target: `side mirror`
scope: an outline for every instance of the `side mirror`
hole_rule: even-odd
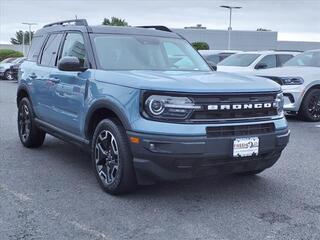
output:
[[[64,57],[58,61],[58,69],[62,71],[69,71],[82,72],[88,69],[84,67],[83,66],[83,65],[77,57],[72,57],[66,56],[68,57]]]
[[[215,63],[208,61],[207,62],[212,71],[217,71],[217,67]]]
[[[260,69],[264,69],[268,68],[267,64],[263,63],[258,63],[255,67],[255,69],[258,69],[256,70]]]

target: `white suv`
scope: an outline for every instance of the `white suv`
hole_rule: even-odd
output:
[[[307,121],[320,121],[320,50],[316,50],[308,51],[296,56],[283,65],[285,66],[278,68],[262,70],[256,75],[267,77],[279,83],[282,87],[285,98],[285,103],[284,108],[287,112],[296,113],[303,119]]]
[[[217,67],[217,71],[229,72],[238,73],[253,73],[263,69],[273,68],[280,67],[286,62],[292,58],[300,52],[276,51],[256,51],[254,52],[243,52],[235,54],[218,63]]]

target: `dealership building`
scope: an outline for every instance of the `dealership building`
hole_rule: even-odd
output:
[[[230,33],[230,49],[235,50],[249,51],[262,50],[295,50],[302,51],[314,49],[320,49],[320,42],[312,42],[290,41],[278,41],[278,32],[274,31],[249,31],[231,30]],[[210,49],[224,50],[228,49],[228,44],[229,32],[226,30],[215,30],[207,29],[198,24],[196,27],[187,27],[183,29],[175,28],[171,29],[185,37],[188,41],[193,42],[201,41],[209,44]],[[7,48],[23,52],[23,45],[0,44],[0,49]],[[29,47],[25,45],[25,52],[27,52]]]
[[[290,41],[278,41],[278,32],[272,31],[249,31],[231,30],[230,33],[230,49],[235,50],[249,51],[262,50],[297,50],[302,51],[316,49],[320,49],[320,42],[312,42]],[[176,32],[180,34],[185,37],[188,41],[193,42],[199,41],[208,43],[211,50],[212,49],[223,50],[228,49],[228,44],[229,32],[226,30],[214,30],[206,29],[198,25],[197,27],[193,27],[182,29],[172,29]]]

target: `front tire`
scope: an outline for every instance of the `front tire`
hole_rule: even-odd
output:
[[[28,148],[36,148],[40,147],[43,143],[45,138],[45,133],[36,126],[34,120],[34,115],[33,111],[32,106],[28,98],[24,98],[19,102],[18,113],[18,131],[20,140],[23,145]]]
[[[105,119],[98,124],[93,135],[91,152],[92,156],[92,162],[95,175],[102,189],[108,193],[116,195],[129,192],[135,189],[137,183],[133,165],[133,159],[125,130],[119,122],[115,120]]]
[[[320,89],[311,89],[304,98],[301,105],[298,116],[303,120],[311,122],[316,122],[320,121]]]
[[[12,71],[8,70],[6,71],[5,71],[4,75],[4,79],[7,80],[13,80],[14,79]]]

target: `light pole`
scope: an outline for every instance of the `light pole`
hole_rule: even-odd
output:
[[[231,27],[232,23],[232,10],[235,9],[240,9],[243,7],[229,6],[223,5],[219,7],[229,9],[230,14],[229,16],[229,20],[228,35],[228,50],[230,50],[231,42],[231,37],[232,25]]]
[[[30,23],[26,22],[21,24],[26,25],[28,25],[29,29],[29,40],[28,44],[29,42],[29,48],[31,45],[31,40],[32,36],[31,27],[33,25],[37,25],[37,23]],[[23,52],[25,47],[24,46],[25,45],[24,40],[24,32],[23,34]]]

